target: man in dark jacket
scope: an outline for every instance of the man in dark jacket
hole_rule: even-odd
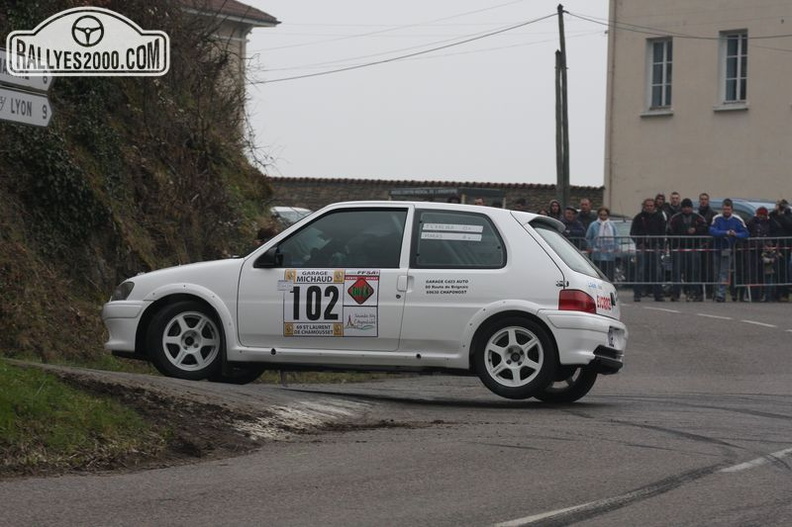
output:
[[[771,224],[771,229],[770,236],[780,238],[777,242],[778,251],[780,256],[779,261],[779,273],[775,281],[780,284],[788,283],[789,275],[790,252],[792,252],[792,240],[788,239],[792,236],[792,212],[786,199],[782,199],[777,202],[775,209],[769,213],[769,217]],[[789,298],[790,286],[782,285],[778,290],[779,296],[785,298]]]
[[[702,242],[701,272],[702,280],[705,284],[714,282],[713,266],[714,268],[713,257],[711,251],[711,244],[708,242]],[[702,192],[699,196],[699,201],[698,214],[704,218],[708,226],[711,225],[713,218],[717,213],[709,206],[709,194]],[[710,297],[712,296],[710,292]]]
[[[660,258],[664,250],[666,225],[663,215],[656,210],[655,200],[651,198],[645,198],[642,211],[633,218],[630,234],[636,246],[637,256],[637,282],[634,288],[634,301],[639,302],[643,291],[652,291],[655,301],[663,301],[661,282],[660,263]]]
[[[568,239],[579,249],[581,250],[585,249],[585,237],[586,231],[583,225],[577,217],[577,210],[573,207],[565,207],[563,217],[561,220],[565,227],[563,234]]]
[[[681,211],[672,216],[668,224],[669,243],[671,250],[674,286],[673,286],[671,300],[675,301],[679,299],[681,290],[681,284],[683,276],[686,284],[685,293],[688,300],[701,301],[703,297],[700,274],[701,239],[697,237],[708,236],[708,226],[705,219],[693,210],[693,205],[691,199],[685,198],[681,203]]]

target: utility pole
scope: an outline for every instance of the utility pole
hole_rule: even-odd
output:
[[[558,4],[558,15],[560,42],[560,50],[556,50],[556,140],[557,162],[557,174],[556,195],[563,207],[569,204],[570,197],[569,138],[567,92],[567,67],[563,12],[563,5]]]

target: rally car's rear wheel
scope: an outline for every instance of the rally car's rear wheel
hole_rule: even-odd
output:
[[[209,308],[195,301],[180,301],[164,308],[155,315],[149,328],[147,339],[149,355],[154,365],[163,375],[190,380],[201,380],[214,375],[219,372],[223,347],[223,337],[214,315]]]
[[[513,399],[526,399],[534,396],[546,387],[554,377],[557,360],[557,353],[554,345],[544,328],[534,321],[519,317],[509,317],[494,322],[482,330],[476,339],[474,355],[474,364],[477,372],[483,383],[493,392],[503,397]]]
[[[556,375],[556,380],[549,385],[543,390],[535,395],[536,398],[545,402],[554,403],[570,403],[578,400],[587,394],[595,384],[598,374],[590,368],[584,367],[562,367]]]

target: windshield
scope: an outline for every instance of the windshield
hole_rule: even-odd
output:
[[[548,244],[567,266],[574,271],[593,277],[600,279],[607,280],[607,278],[568,240],[559,232],[550,226],[539,223],[531,223],[535,230]]]

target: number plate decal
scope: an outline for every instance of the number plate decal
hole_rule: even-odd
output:
[[[344,270],[312,269],[287,269],[284,273],[284,279],[278,283],[284,285],[283,290],[283,336],[338,337],[351,336],[378,337],[378,316],[379,270],[360,269]]]

